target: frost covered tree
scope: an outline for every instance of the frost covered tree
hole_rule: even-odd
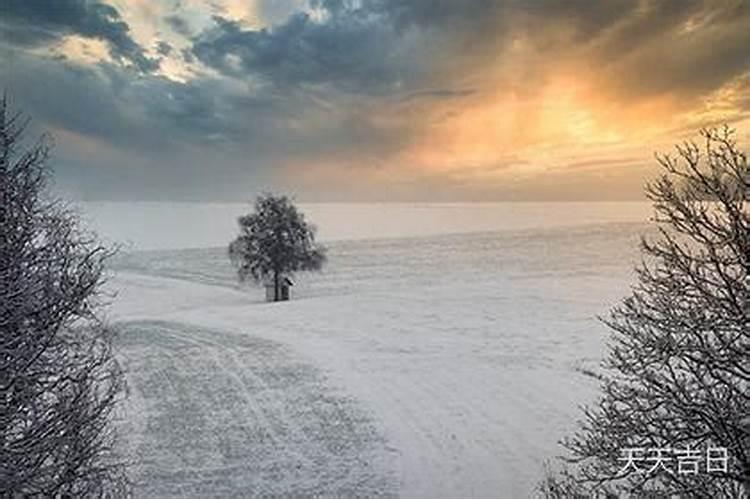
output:
[[[46,190],[51,175],[46,165],[49,149],[45,138],[29,145],[22,139],[27,120],[19,113],[11,113],[4,96],[0,104],[0,497],[81,497],[120,496],[128,492],[124,468],[113,453],[114,433],[110,417],[123,387],[121,372],[113,356],[110,335],[97,316],[98,292],[102,279],[104,261],[111,253],[79,228],[77,217]]]
[[[733,498],[750,495],[750,304],[750,230],[747,211],[749,171],[746,155],[740,151],[730,128],[703,130],[701,143],[688,142],[677,147],[674,155],[656,156],[663,170],[658,180],[647,186],[647,194],[654,206],[658,235],[642,241],[643,262],[637,270],[638,281],[631,295],[604,320],[614,333],[601,377],[602,396],[596,405],[586,409],[578,431],[562,443],[568,450],[562,470],[548,474],[541,488],[548,497],[616,496]]]
[[[236,267],[241,281],[250,278],[259,283],[272,280],[274,287],[274,300],[280,300],[280,280],[298,271],[319,270],[325,262],[325,248],[315,243],[315,228],[308,224],[303,215],[288,197],[263,194],[256,199],[253,213],[239,218],[240,235],[229,245],[229,255]]]

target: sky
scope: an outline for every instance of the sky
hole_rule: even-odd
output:
[[[494,201],[625,200],[642,198],[643,182],[657,173],[654,152],[669,152],[675,143],[695,136],[700,128],[726,123],[735,128],[741,144],[750,143],[750,1],[648,1],[330,0],[3,0],[0,6],[0,81],[15,106],[33,118],[31,133],[49,132],[55,145],[52,161],[58,188],[81,200],[245,201],[262,191],[288,192],[302,201]]]

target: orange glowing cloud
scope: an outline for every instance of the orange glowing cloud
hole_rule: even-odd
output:
[[[101,0],[112,4],[117,12],[81,6],[90,16],[55,17],[42,9],[29,19],[25,9],[9,10],[0,28],[28,32],[29,37],[16,37],[25,56],[15,59],[17,86],[38,115],[55,127],[71,149],[87,159],[93,152],[104,159],[100,185],[120,174],[105,166],[114,153],[94,146],[109,144],[128,157],[142,157],[143,175],[167,190],[189,178],[196,192],[245,191],[242,180],[273,179],[275,189],[289,189],[317,199],[560,199],[638,197],[653,164],[653,151],[664,151],[703,127],[727,122],[740,129],[740,142],[746,142],[750,115],[750,10],[746,3],[592,2],[583,10],[578,2],[507,2],[486,0],[457,2],[335,2],[240,0],[149,2],[145,0]],[[47,106],[47,91],[36,83],[47,78],[66,94]],[[203,168],[187,150],[201,150],[212,168]],[[196,175],[170,179],[171,172],[190,170]],[[100,24],[92,37],[91,19]]]

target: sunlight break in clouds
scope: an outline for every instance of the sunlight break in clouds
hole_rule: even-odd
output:
[[[17,104],[35,117],[38,126],[77,140],[60,141],[57,152],[60,185],[86,199],[152,199],[241,200],[262,189],[284,189],[308,200],[406,200],[637,199],[653,168],[652,154],[708,125],[727,122],[739,128],[741,141],[746,141],[750,99],[750,7],[745,2],[605,2],[432,1],[428,2],[301,0],[214,1],[182,0],[158,2],[69,0],[54,2],[12,0],[6,3],[0,26],[4,83]]]

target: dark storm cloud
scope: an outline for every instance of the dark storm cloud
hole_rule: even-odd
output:
[[[8,88],[14,105],[33,118],[36,125],[32,135],[45,130],[52,132],[57,142],[53,162],[64,186],[86,198],[190,199],[236,197],[254,184],[249,179],[267,173],[289,141],[287,123],[295,106],[291,101],[249,96],[215,78],[196,78],[187,83],[176,82],[156,75],[141,75],[120,66],[105,63],[92,67],[84,67],[63,59],[38,58],[18,53],[13,62],[13,75],[4,75],[3,84]]]
[[[713,2],[686,1],[682,2],[645,2],[629,16],[620,20],[603,36],[592,41],[592,57],[601,63],[602,75],[609,79],[615,89],[626,98],[670,94],[686,98],[699,97],[718,88],[724,84],[750,70],[750,2]]]
[[[456,53],[430,53],[445,48],[458,49],[456,41],[461,38],[480,39],[490,33],[495,40],[500,35],[503,19],[496,15],[504,7],[501,3],[481,1],[396,2],[379,0],[361,3],[342,0],[312,0],[311,6],[324,14],[321,20],[303,12],[294,13],[284,21],[269,28],[253,29],[231,20],[216,16],[214,26],[193,38],[193,52],[198,60],[228,76],[254,78],[284,87],[295,87],[307,85],[330,86],[344,91],[368,95],[377,95],[415,91],[431,76],[431,66],[439,58],[451,59]],[[434,40],[439,42],[435,47],[429,44]]]
[[[159,54],[163,56],[168,56],[172,51],[172,46],[167,42],[163,41],[159,41],[156,45],[156,49]]]
[[[716,1],[694,0],[674,1],[616,0],[605,2],[591,2],[587,0],[556,0],[492,2],[453,2],[446,0],[431,2],[403,2],[396,0],[376,0],[372,6],[400,26],[415,26],[425,29],[440,27],[455,41],[457,47],[481,52],[483,44],[499,54],[515,37],[522,35],[537,48],[543,59],[553,60],[558,56],[579,58],[600,71],[603,78],[625,99],[671,93],[690,98],[705,94],[750,70],[750,3],[739,1]]]
[[[376,0],[361,3],[342,0],[313,0],[312,5],[326,14],[321,21],[301,12],[268,29],[253,29],[217,16],[213,27],[194,37],[193,54],[204,64],[232,77],[258,79],[285,87],[307,85],[330,85],[345,91],[370,94],[419,92],[428,81],[459,78],[490,67],[520,35],[535,48],[543,62],[556,57],[578,59],[602,70],[602,76],[625,96],[652,95],[677,89],[693,94],[713,90],[750,66],[750,4],[690,1],[680,2],[613,1],[601,2],[552,0],[531,2],[509,1],[505,2],[440,0],[409,2],[393,0]],[[527,69],[529,80],[542,78],[531,60]],[[695,33],[684,32],[688,23],[699,25]]]
[[[482,90],[467,90],[456,82],[470,72],[494,65],[490,55],[500,56],[511,41],[505,38],[524,33],[554,56],[566,51],[590,59],[624,96],[674,91],[711,91],[750,67],[748,5],[698,2],[590,2],[554,0],[531,2],[452,1],[446,0],[407,2],[392,0],[375,0],[363,3],[340,0],[315,0],[310,5],[326,13],[320,20],[300,11],[271,28],[256,30],[217,16],[214,26],[193,37],[192,51],[180,51],[187,63],[194,57],[225,75],[255,82],[273,83],[275,90],[256,90],[251,101],[272,103],[259,116],[253,108],[244,121],[267,120],[276,112],[283,119],[293,114],[292,106],[306,108],[305,88],[319,86],[336,103],[335,89],[368,96],[396,94],[406,99],[463,97]],[[205,79],[182,83],[121,71],[118,76],[97,77],[108,72],[76,69],[69,65],[58,79],[71,94],[70,103],[97,102],[99,107],[112,98],[111,107],[130,108],[135,104],[125,101],[135,95],[150,105],[144,114],[163,112],[172,127],[205,135],[210,127],[216,127],[215,137],[229,137],[228,130],[238,129],[236,113],[220,111],[222,104],[236,98],[223,95],[223,86],[206,86]],[[144,57],[142,48],[128,35],[129,29],[115,9],[103,3],[72,0],[49,2],[38,0],[11,0],[4,5],[2,26],[10,43],[34,46],[72,34],[107,41],[114,55],[133,61],[142,71],[157,63]],[[188,34],[187,23],[176,15],[165,19],[178,32]],[[695,33],[680,35],[679,29],[691,20],[699,26]],[[158,42],[158,50],[163,56],[173,52],[167,42]],[[53,63],[39,58],[35,72]],[[80,126],[71,103],[70,123]],[[448,65],[452,74],[436,71],[439,65]],[[559,36],[552,28],[562,25],[569,27]],[[116,92],[131,82],[135,85],[130,92]],[[477,52],[483,55],[479,60],[472,59]],[[219,92],[205,97],[200,92]],[[95,86],[89,91],[76,90]],[[108,126],[91,128],[109,130]]]
[[[132,70],[105,63],[90,67],[54,58],[42,58],[19,54],[13,60],[13,74],[6,77],[6,83],[17,102],[21,103],[27,112],[52,127],[69,130],[85,136],[93,137],[125,149],[149,150],[154,151],[186,141],[201,143],[232,134],[232,123],[217,115],[220,109],[212,104],[213,93],[222,92],[220,86],[209,80],[195,80],[186,85],[153,75],[141,75]]]
[[[198,70],[186,81],[174,81],[154,71],[158,62],[147,57],[116,9],[101,2],[74,1],[6,0],[1,9],[0,28],[4,43],[23,48],[42,46],[75,35],[106,42],[113,57],[131,63],[135,68],[106,63],[84,65],[20,51],[14,58],[11,90],[21,106],[43,123],[100,141],[143,160],[130,165],[152,181],[154,191],[167,182],[209,183],[223,171],[227,190],[241,169],[270,171],[291,157],[318,163],[349,156],[351,165],[366,157],[386,162],[409,145],[430,118],[429,105],[439,105],[447,117],[462,104],[507,90],[514,95],[531,94],[556,64],[572,60],[582,68],[581,80],[592,83],[612,107],[626,107],[644,96],[677,95],[684,99],[702,97],[750,71],[750,3],[683,1],[523,1],[449,0],[419,1],[374,0],[370,1],[312,0],[312,12],[288,12],[289,3],[265,13],[277,22],[260,30],[220,16],[208,29],[193,33],[185,19],[173,14],[162,19],[193,45],[172,47],[165,42],[148,41],[164,58],[180,58]],[[193,177],[170,178],[165,172],[178,172],[193,148],[222,155],[222,161],[190,172]],[[414,114],[381,119],[384,108],[400,105]],[[750,109],[750,92],[745,82],[733,104]],[[115,177],[113,165],[102,164],[100,184]],[[525,48],[520,59],[509,57],[517,44]]]
[[[362,157],[386,152],[402,146],[408,135],[373,126],[355,110],[312,105],[305,95],[275,95],[267,91],[261,95],[250,95],[217,78],[198,78],[184,84],[153,75],[138,77],[118,66],[106,64],[91,68],[80,67],[69,61],[19,57],[14,62],[16,71],[10,86],[13,103],[58,138],[53,163],[65,187],[88,199],[245,199],[261,185],[257,179],[269,176],[280,163],[292,156],[312,161],[322,156],[330,157],[357,147]],[[68,135],[55,133],[64,130],[101,144],[93,148]],[[293,123],[313,118],[320,126],[295,128]]]
[[[245,28],[239,23],[215,16],[215,26],[194,38],[193,53],[204,64],[232,77],[257,77],[280,87],[295,87],[301,85],[331,85],[344,90],[365,93],[379,93],[395,88],[401,80],[400,70],[404,69],[392,43],[393,36],[392,27],[371,16],[357,16],[350,13],[340,15],[326,22],[317,22],[305,13],[296,13],[285,22],[271,29],[254,30]]]
[[[476,93],[477,89],[434,89],[430,90],[425,90],[411,93],[403,97],[403,101],[422,99],[452,99],[470,96]]]
[[[190,49],[185,48],[180,51],[183,61],[184,61],[189,64],[193,63],[195,59]]]
[[[103,3],[83,0],[4,0],[0,12],[0,32],[4,41],[12,45],[34,47],[58,41],[69,35],[77,35],[106,42],[113,58],[130,62],[143,72],[155,71],[158,67],[158,61],[147,57],[140,45],[133,40],[129,33],[129,25],[122,20],[118,11],[111,6]]]
[[[22,103],[26,112],[53,129],[64,129],[111,144],[123,152],[160,157],[192,148],[224,151],[245,158],[249,150],[253,156],[247,168],[259,168],[284,155],[325,154],[358,145],[363,153],[391,148],[399,138],[397,132],[376,127],[363,118],[357,108],[331,106],[326,95],[320,94],[314,99],[306,92],[278,92],[267,88],[256,94],[249,93],[243,88],[215,77],[201,77],[182,83],[156,75],[144,75],[106,62],[93,67],[84,67],[63,59],[34,57],[20,53],[15,59],[13,76],[5,80],[16,102]],[[307,119],[317,121],[319,126],[298,128],[294,125]]]
[[[186,37],[191,36],[192,32],[187,22],[181,17],[177,15],[170,15],[165,18],[166,23],[177,33]]]

